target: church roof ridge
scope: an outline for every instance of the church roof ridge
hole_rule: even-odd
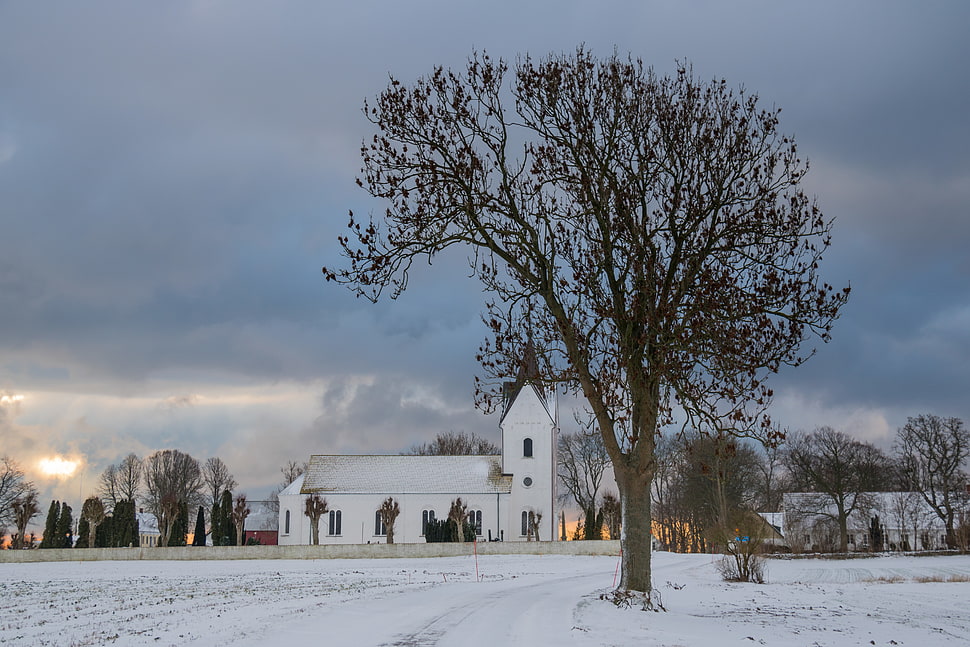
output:
[[[301,494],[330,493],[394,493],[457,494],[506,493],[511,491],[511,477],[501,473],[501,455],[411,455],[389,454],[385,455],[312,455],[300,490]],[[415,462],[423,463],[421,469],[414,469]]]

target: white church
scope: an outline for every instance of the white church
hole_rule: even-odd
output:
[[[327,500],[329,512],[319,519],[319,544],[346,544],[385,543],[387,534],[379,512],[380,505],[390,496],[401,508],[393,529],[395,543],[424,543],[424,529],[428,521],[446,519],[453,501],[460,497],[468,512],[468,520],[479,540],[526,541],[531,539],[530,524],[538,519],[538,540],[556,540],[556,435],[558,430],[555,395],[547,396],[535,378],[538,371],[533,357],[528,358],[515,383],[507,383],[500,422],[502,454],[494,456],[330,455],[311,455],[307,471],[279,494],[279,545],[305,545],[311,543],[311,521],[305,514],[305,500],[314,493]]]

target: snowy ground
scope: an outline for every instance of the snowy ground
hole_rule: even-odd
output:
[[[107,562],[0,564],[0,644],[7,645],[274,645],[434,646],[490,647],[512,645],[616,645],[704,647],[715,645],[839,646],[846,645],[970,645],[970,557],[884,557],[854,560],[770,560],[767,585],[729,584],[719,580],[710,555],[655,554],[654,581],[667,611],[659,613],[617,608],[597,596],[612,586],[617,560],[607,557],[527,556],[480,556],[478,582],[474,557],[402,560]]]

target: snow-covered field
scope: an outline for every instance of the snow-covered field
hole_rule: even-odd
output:
[[[0,564],[0,645],[252,645],[415,646],[600,645],[674,646],[760,645],[829,646],[854,645],[970,645],[970,557],[883,557],[853,560],[770,560],[767,585],[731,584],[720,581],[710,555],[655,554],[654,580],[667,612],[619,609],[597,596],[611,588],[618,560],[607,557],[532,556],[482,556],[477,567],[473,557],[401,560],[105,562]]]

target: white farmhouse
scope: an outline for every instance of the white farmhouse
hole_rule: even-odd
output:
[[[516,382],[507,384],[501,421],[502,453],[498,456],[322,455],[311,455],[306,473],[279,494],[279,545],[311,544],[311,522],[304,512],[306,499],[315,493],[326,499],[329,512],[320,519],[319,540],[321,544],[385,543],[386,531],[378,511],[383,501],[392,496],[401,510],[394,526],[394,543],[425,542],[424,531],[427,521],[446,519],[452,503],[459,497],[469,510],[468,520],[481,540],[527,541],[530,537],[529,522],[539,519],[538,538],[543,541],[556,540],[556,409],[554,397],[547,397],[535,378],[537,374],[534,357],[529,357]]]
[[[946,548],[946,531],[943,522],[917,492],[868,492],[859,494],[857,508],[847,517],[848,551],[868,551],[873,549],[873,531],[878,530],[882,546],[874,547],[880,550],[898,550],[907,551],[938,550]],[[828,496],[810,492],[784,493],[782,521],[769,521],[782,527],[786,545],[796,551],[810,550],[833,551],[838,548],[839,538],[835,505]]]

